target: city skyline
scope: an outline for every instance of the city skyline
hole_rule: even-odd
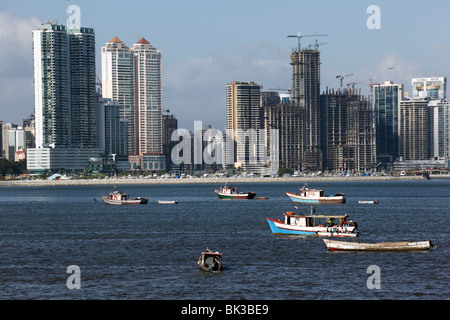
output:
[[[386,80],[404,84],[406,92],[412,95],[411,79],[415,77],[448,76],[450,70],[445,58],[450,50],[445,31],[450,24],[444,17],[450,4],[436,1],[421,4],[402,1],[318,1],[314,3],[303,1],[284,1],[280,4],[258,1],[211,3],[203,0],[193,3],[177,2],[151,4],[138,1],[124,4],[101,1],[91,2],[81,0],[69,2],[81,8],[81,26],[96,29],[96,49],[97,75],[101,76],[100,47],[117,35],[124,43],[131,44],[144,37],[163,53],[162,66],[162,108],[171,112],[178,118],[180,127],[191,128],[196,119],[223,130],[226,122],[226,99],[225,84],[234,81],[253,81],[263,86],[263,92],[273,88],[289,89],[291,81],[290,53],[297,45],[297,39],[288,39],[287,35],[296,34],[299,29],[305,34],[328,34],[319,38],[321,56],[321,93],[327,88],[340,88],[339,74],[354,74],[344,79],[344,86],[350,82],[356,82],[355,87],[368,94],[368,82],[382,83]],[[33,71],[31,31],[44,21],[57,19],[65,25],[67,1],[48,1],[37,2],[21,1],[2,4],[0,9],[0,92],[2,99],[0,118],[5,122],[20,123],[34,111],[33,96]],[[381,8],[381,30],[371,30],[365,25],[370,15],[365,11],[373,3]],[[315,37],[301,39],[303,47],[314,44]]]

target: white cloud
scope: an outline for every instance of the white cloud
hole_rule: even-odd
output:
[[[205,58],[189,58],[178,63],[165,66],[163,70],[163,108],[171,110],[179,120],[179,126],[188,129],[192,129],[194,120],[201,120],[205,124],[209,124],[220,130],[224,129],[226,121],[226,84],[235,81],[253,81],[263,86],[263,91],[269,88],[288,87],[290,83],[291,74],[289,62],[289,55],[281,56],[277,50],[268,43],[255,42],[241,45],[232,53],[211,54]]]
[[[22,119],[29,116],[33,111],[33,77],[32,30],[41,24],[37,18],[24,19],[16,16],[8,12],[0,12],[0,96],[2,99],[0,106],[0,120],[21,124]]]

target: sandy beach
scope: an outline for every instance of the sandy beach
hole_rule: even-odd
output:
[[[210,183],[214,184],[235,183],[272,183],[295,182],[301,183],[329,181],[388,181],[411,180],[424,180],[423,176],[352,176],[344,177],[335,176],[331,177],[286,177],[242,178],[238,177],[222,178],[153,178],[146,179],[144,178],[128,179],[82,179],[60,180],[26,180],[0,181],[0,186],[52,186],[75,185],[108,185],[131,184],[189,184]],[[449,177],[440,175],[441,178]]]

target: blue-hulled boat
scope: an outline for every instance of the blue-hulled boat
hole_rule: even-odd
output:
[[[349,219],[349,215],[314,215],[312,211],[310,215],[303,215],[295,214],[292,212],[286,212],[284,215],[284,221],[267,217],[267,220],[274,235],[297,235],[314,236],[337,237],[354,237],[359,236],[359,232],[357,228],[357,223]]]

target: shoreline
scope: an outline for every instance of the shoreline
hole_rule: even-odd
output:
[[[0,181],[0,186],[59,186],[82,185],[123,185],[170,184],[213,184],[236,183],[272,183],[295,182],[299,183],[333,181],[339,182],[352,181],[391,181],[414,180],[427,180],[421,176],[351,176],[349,177],[276,177],[254,178],[202,178],[182,178],[128,179],[82,179],[60,180],[24,180]],[[448,175],[432,175],[431,178],[450,178]]]

